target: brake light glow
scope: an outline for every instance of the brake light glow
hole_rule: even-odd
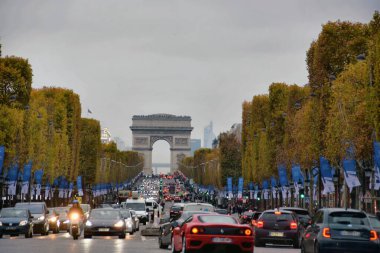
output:
[[[256,226],[257,224],[255,220],[252,220],[251,222],[252,226]]]
[[[327,238],[331,238],[330,229],[328,228],[323,228],[322,235],[323,237]]]
[[[248,236],[252,235],[252,231],[250,229],[246,229],[244,232],[245,235]]]
[[[258,221],[257,224],[257,228],[263,228],[264,224],[264,222],[262,221]]]
[[[281,215],[281,212],[277,211],[276,210],[275,215]]]
[[[378,240],[378,236],[376,231],[375,230],[371,230],[370,233],[370,239],[371,241],[375,241]]]
[[[198,228],[195,227],[191,229],[191,232],[194,234],[198,234],[199,231]]]
[[[290,228],[293,230],[297,229],[297,227],[298,227],[296,222],[291,222],[290,224]]]

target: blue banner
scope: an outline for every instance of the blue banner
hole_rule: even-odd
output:
[[[249,184],[249,190],[254,190],[254,184],[255,183],[251,182]]]
[[[281,186],[284,187],[288,185],[289,185],[287,175],[287,171],[285,166],[283,165],[281,165],[279,166],[278,167],[279,181]]]
[[[233,177],[228,177],[227,180],[227,189],[229,198],[232,198],[233,193],[232,178]]]
[[[303,174],[302,174],[300,165],[297,164],[292,166],[292,176],[293,182],[299,184],[300,182],[303,186],[304,180]]]
[[[2,175],[2,170],[4,162],[5,152],[5,148],[4,146],[0,146],[0,175]]]
[[[269,184],[267,180],[264,180],[262,183],[262,187],[264,190],[269,189]]]
[[[374,158],[375,162],[374,160],[376,166],[378,167],[376,168],[380,168],[380,142],[374,142]]]
[[[330,178],[334,177],[332,175],[332,170],[330,165],[328,161],[328,160],[323,157],[320,157],[321,174],[323,178]]]
[[[78,176],[77,179],[77,186],[78,192],[81,188],[82,190],[82,176]]]
[[[271,187],[273,188],[277,187],[277,182],[276,178],[272,177],[271,178]]]
[[[31,176],[32,166],[32,162],[27,163],[29,164],[24,165],[23,177],[22,181],[25,182],[29,182]]]
[[[242,177],[239,177],[238,182],[238,198],[242,198],[243,191],[243,187],[244,181]]]
[[[14,163],[16,164],[13,164],[8,170],[7,177],[6,177],[8,181],[17,181],[18,173],[18,164]]]
[[[43,170],[44,169],[39,169],[41,170],[36,170],[34,174],[35,182],[35,183],[39,185],[42,184]]]

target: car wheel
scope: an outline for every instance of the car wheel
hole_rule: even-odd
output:
[[[302,239],[301,246],[301,253],[306,253],[304,242]]]
[[[126,234],[124,233],[119,235],[119,239],[125,239],[126,238]]]
[[[293,244],[293,248],[297,249],[300,248],[300,243],[299,238],[296,238],[296,240],[294,240]]]
[[[178,253],[180,252],[175,250],[174,241],[172,237],[171,243],[171,247],[172,253]]]
[[[317,241],[314,246],[314,253],[319,253],[320,252],[319,249],[319,245]]]
[[[266,245],[264,244],[258,240],[256,240],[255,243],[255,247],[263,247]]]

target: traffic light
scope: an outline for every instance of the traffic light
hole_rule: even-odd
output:
[[[304,199],[305,198],[304,189],[300,189],[299,191],[301,199]]]

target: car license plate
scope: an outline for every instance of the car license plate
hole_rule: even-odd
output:
[[[6,230],[16,230],[16,227],[7,227]]]
[[[353,236],[357,237],[361,235],[361,233],[357,231],[341,231],[341,235],[346,236]]]
[[[109,230],[109,228],[99,228],[99,231],[102,232],[108,232]]]
[[[224,238],[216,237],[218,238],[214,238],[213,237],[212,242],[217,243],[232,243],[232,239],[230,238]]]
[[[284,233],[282,232],[270,232],[269,236],[274,237],[283,237],[284,235]]]

